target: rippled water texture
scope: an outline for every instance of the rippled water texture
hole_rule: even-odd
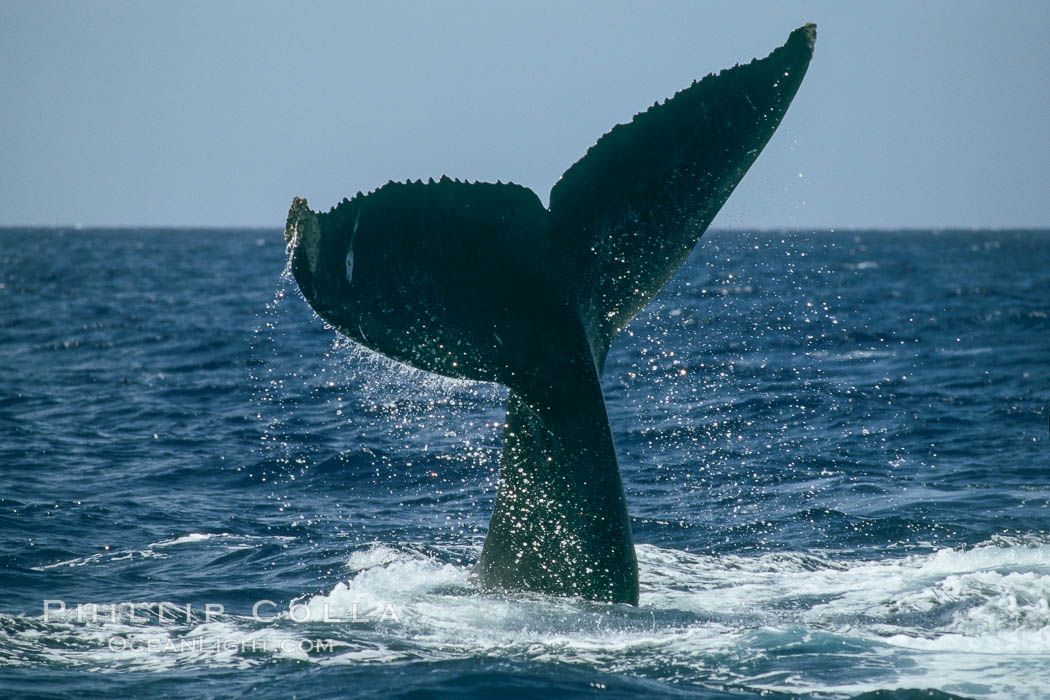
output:
[[[442,379],[407,369],[339,339],[315,317],[282,272],[285,260],[279,231],[99,231],[3,230],[0,244],[0,694],[22,696],[426,696],[555,696],[850,697],[879,690],[934,689],[968,697],[1041,698],[1050,686],[1050,232],[928,232],[710,233],[670,285],[615,343],[603,378],[638,548],[642,593],[638,609],[532,595],[504,596],[475,592],[468,574],[483,541],[495,485],[505,389]]]

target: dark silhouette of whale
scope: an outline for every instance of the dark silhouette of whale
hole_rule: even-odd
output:
[[[548,209],[530,189],[512,184],[467,183],[449,179],[388,184],[316,215],[299,197],[292,202],[285,231],[294,276],[306,300],[323,319],[351,339],[402,363],[450,377],[496,382],[510,388],[497,495],[486,541],[474,574],[483,587],[500,590],[526,590],[637,604],[639,585],[631,528],[599,376],[613,339],[674,274],[779,125],[807,70],[815,39],[815,25],[805,25],[767,57],[707,77],[605,134],[552,188]]]

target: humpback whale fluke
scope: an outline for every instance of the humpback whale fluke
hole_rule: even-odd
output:
[[[451,377],[497,382],[510,388],[498,493],[476,575],[483,587],[528,590],[637,604],[638,576],[629,518],[600,381],[610,343],[676,271],[776,129],[802,81],[812,55],[815,25],[799,28],[769,56],[704,78],[607,133],[554,184],[547,209],[531,190],[514,184],[469,183],[442,177],[439,181],[390,183],[316,215],[302,198],[293,200],[285,231],[294,276],[309,305],[339,332],[397,361]]]

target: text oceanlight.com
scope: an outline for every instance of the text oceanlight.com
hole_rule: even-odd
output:
[[[43,620],[48,623],[53,617],[67,622],[75,615],[76,622],[89,623],[110,622],[141,623],[158,622],[164,624],[195,624],[212,622],[214,618],[225,614],[224,605],[209,603],[195,607],[191,604],[177,605],[169,603],[149,604],[124,603],[118,604],[78,604],[70,609],[63,600],[43,600]],[[400,617],[392,604],[385,604],[381,613],[369,616],[360,613],[356,603],[351,604],[347,612],[339,616],[332,614],[329,603],[323,603],[319,608],[301,603],[292,603],[285,614],[277,613],[277,603],[270,600],[261,600],[254,603],[251,610],[251,618],[258,622],[270,622],[282,618],[301,623],[314,622],[348,622],[352,623],[387,622],[400,622]]]
[[[221,653],[263,653],[282,652],[288,654],[334,652],[335,640],[286,639],[277,641],[266,639],[206,639],[202,638],[170,639],[139,639],[116,636],[109,639],[107,645],[111,651],[130,651],[150,653]]]

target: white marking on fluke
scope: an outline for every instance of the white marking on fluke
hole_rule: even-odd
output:
[[[346,256],[345,264],[346,270],[346,279],[349,285],[351,283],[353,270],[354,260],[353,245],[359,225],[360,215],[360,209],[359,209],[356,216],[352,233]]]

